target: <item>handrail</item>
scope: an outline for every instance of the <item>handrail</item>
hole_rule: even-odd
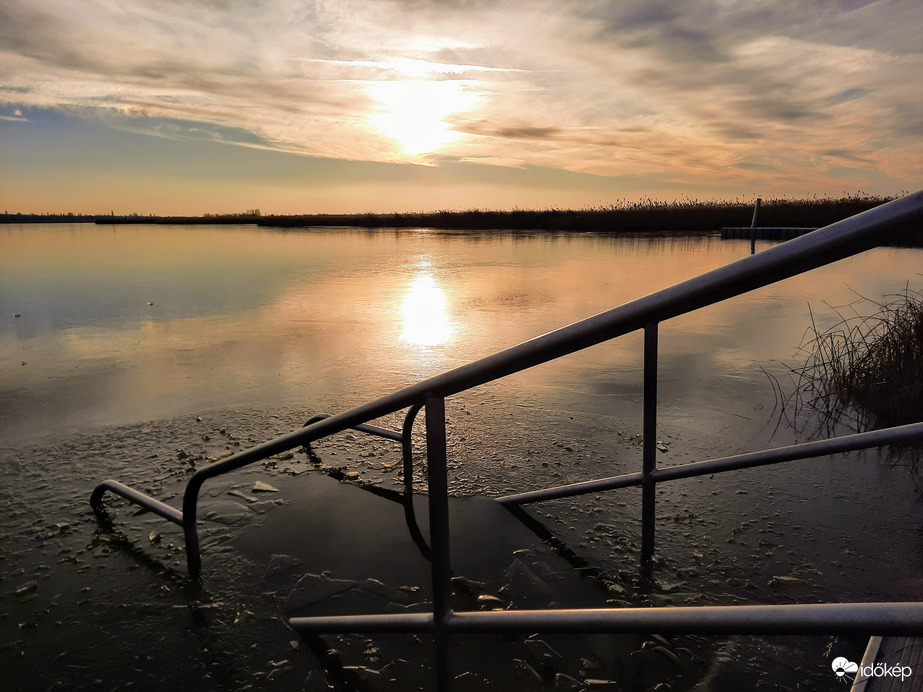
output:
[[[395,441],[403,442],[404,438],[402,432],[365,424],[360,424],[350,428],[360,432],[364,432],[371,435],[381,437]],[[332,417],[332,414],[316,414],[307,420],[303,427],[307,427],[321,420]]]
[[[738,470],[883,446],[887,444],[905,444],[923,441],[923,422],[911,424],[832,438],[715,459],[682,464],[650,471],[649,478],[657,483],[734,470]],[[566,485],[495,498],[502,505],[512,506],[597,492],[604,490],[637,486],[644,482],[644,474],[636,472],[612,477],[574,483]]]
[[[143,493],[123,484],[113,480],[105,480],[96,486],[91,495],[90,504],[97,511],[102,510],[102,497],[105,491],[109,491],[140,505],[166,519],[183,527],[183,514],[178,510]]]
[[[208,479],[350,428],[402,442],[406,508],[412,535],[416,526],[409,499],[412,488],[411,432],[416,414],[425,408],[430,532],[429,556],[434,606],[431,614],[370,615],[291,619],[290,624],[300,632],[345,631],[432,632],[436,642],[437,689],[448,690],[452,679],[448,642],[452,634],[464,632],[555,631],[652,631],[726,633],[844,633],[852,631],[887,633],[923,633],[923,603],[850,604],[534,611],[491,613],[455,613],[451,608],[445,414],[445,397],[643,328],[644,390],[642,472],[498,498],[501,504],[512,505],[636,485],[642,485],[642,556],[653,552],[655,486],[661,482],[883,445],[923,439],[923,422],[888,429],[658,469],[655,452],[658,327],[660,322],[827,264],[899,238],[911,224],[923,222],[923,191],[919,191],[725,266],[441,374],[341,414],[314,416],[304,427],[197,470],[186,484],[182,512],[115,481],[103,481],[93,491],[90,504],[101,512],[103,493],[110,490],[184,527],[189,574],[196,576],[201,566],[196,517],[199,492]],[[400,433],[367,424],[373,420],[409,407]]]
[[[190,573],[196,574],[200,567],[196,522],[198,494],[206,480],[262,460],[268,457],[346,430],[408,407],[422,404],[427,396],[445,397],[521,371],[659,322],[802,273],[907,235],[909,225],[923,220],[923,194],[921,190],[756,254],[752,255],[634,301],[547,333],[468,364],[453,369],[346,412],[316,421],[309,426],[280,436],[197,470],[186,485],[182,511]]]
[[[844,603],[630,608],[480,611],[451,613],[445,626],[452,633],[545,632],[593,634],[613,632],[643,634],[769,634],[864,634],[905,635],[918,634],[923,626],[923,603]],[[398,614],[294,617],[288,622],[296,631],[307,633],[344,633],[360,631],[371,633],[426,633],[435,630],[433,615],[428,613],[404,613]]]

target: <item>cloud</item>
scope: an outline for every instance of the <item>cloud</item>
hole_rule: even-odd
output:
[[[859,156],[850,150],[833,149],[820,152],[825,156],[849,160],[857,162],[868,163],[869,159]]]
[[[29,122],[28,118],[23,115],[23,111],[18,108],[10,110],[5,109],[0,110],[0,120],[3,120],[11,122]],[[2,112],[3,110],[7,110],[7,112]]]
[[[561,128],[550,126],[543,126],[522,124],[506,123],[499,126],[490,121],[479,119],[456,122],[456,126],[468,133],[480,136],[515,140],[522,139],[539,140],[552,139],[562,136],[566,136]]]
[[[726,183],[764,179],[766,170],[784,170],[806,181],[827,180],[830,151],[876,172],[905,170],[911,179],[921,176],[920,106],[907,97],[907,86],[921,80],[923,57],[916,31],[921,13],[918,3],[904,1],[804,3],[793,0],[588,1],[538,0],[427,2],[420,0],[269,1],[228,0],[107,3],[100,0],[34,0],[0,5],[0,103],[55,109],[106,122],[113,126],[173,138],[204,137],[231,144],[348,160],[438,163],[441,159],[475,161],[504,166],[541,166],[597,175],[703,177]],[[433,108],[434,128],[449,128],[459,134],[434,151],[405,154],[419,149],[393,138],[374,123],[402,117],[400,111],[389,113],[379,85],[406,81],[458,81],[458,89],[471,96],[457,112]],[[432,88],[432,99],[449,92]]]
[[[851,88],[842,91],[831,96],[826,99],[826,103],[832,105],[836,105],[865,97],[870,93],[867,89],[861,88]]]

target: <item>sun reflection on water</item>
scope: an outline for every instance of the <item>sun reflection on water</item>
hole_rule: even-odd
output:
[[[423,272],[417,275],[413,280],[401,304],[402,325],[401,340],[407,343],[422,346],[437,346],[445,343],[451,335],[452,329],[448,314],[446,293],[437,284],[432,274]]]

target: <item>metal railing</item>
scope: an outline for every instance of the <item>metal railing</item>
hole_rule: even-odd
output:
[[[433,607],[431,614],[410,614],[293,618],[289,624],[300,633],[365,632],[429,632],[435,636],[437,688],[447,690],[452,679],[449,636],[464,632],[677,632],[773,634],[802,633],[923,634],[923,602],[806,605],[480,612],[454,613],[450,605],[451,581],[446,453],[445,401],[446,397],[637,330],[644,330],[644,377],[642,471],[635,473],[498,498],[506,506],[639,485],[642,489],[642,556],[654,551],[656,487],[657,483],[889,444],[923,442],[923,422],[770,450],[658,469],[656,461],[658,323],[816,268],[900,238],[912,224],[923,222],[923,194],[922,190],[655,293],[449,371],[342,414],[312,418],[304,427],[198,470],[186,484],[182,512],[113,480],[104,481],[94,489],[90,503],[101,512],[104,492],[113,492],[183,527],[190,575],[198,575],[201,565],[197,526],[197,498],[206,480],[350,428],[402,442],[405,492],[412,493],[410,438],[415,417],[422,408],[425,412],[426,446]],[[367,425],[371,421],[409,407],[401,433]]]

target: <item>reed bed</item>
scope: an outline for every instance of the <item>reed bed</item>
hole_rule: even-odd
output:
[[[430,211],[382,213],[266,214],[255,207],[239,213],[222,212],[197,216],[171,216],[135,213],[118,215],[0,213],[0,223],[60,223],[94,222],[101,224],[255,224],[272,227],[310,227],[327,226],[373,228],[426,228],[450,231],[529,231],[620,233],[676,231],[685,232],[713,232],[723,227],[750,226],[755,198],[714,199],[704,200],[683,196],[670,201],[645,197],[635,200],[624,198],[602,205],[577,209],[560,208],[495,210],[475,208]],[[894,199],[857,192],[838,197],[784,198],[764,198],[760,211],[759,222],[760,226],[822,227]]]
[[[853,433],[923,421],[923,291],[911,290],[908,285],[901,293],[888,296],[881,302],[862,297],[854,303],[835,310],[840,320],[829,328],[819,331],[811,314],[812,325],[800,350],[806,356],[802,365],[790,369],[794,386],[786,396],[777,378],[770,376],[778,400],[782,401],[781,416],[801,433],[829,436],[839,434],[844,426]],[[914,482],[923,490],[919,475],[922,450],[918,447],[891,449],[891,458],[899,463],[907,463],[914,471]],[[817,415],[804,415],[809,411]]]
[[[844,319],[837,327],[817,335],[812,342],[807,365],[816,389],[825,400],[825,408],[832,408],[834,400],[844,405],[855,404],[869,415],[868,428],[878,428],[917,422],[923,415],[923,293],[906,291],[891,302],[877,304],[878,312],[868,317],[855,315]]]
[[[489,231],[494,230],[611,232],[711,231],[730,226],[749,226],[755,199],[703,200],[685,197],[666,202],[646,197],[636,201],[624,199],[602,206],[579,209],[552,208],[537,210],[495,210],[475,209],[409,213],[375,214],[316,214],[260,217],[256,221],[259,225],[283,227],[338,226],[356,226],[370,228],[392,228],[423,227],[436,229]],[[877,206],[892,199],[856,193],[837,198],[786,199],[782,198],[764,199],[760,211],[760,226],[779,226],[821,227]]]

